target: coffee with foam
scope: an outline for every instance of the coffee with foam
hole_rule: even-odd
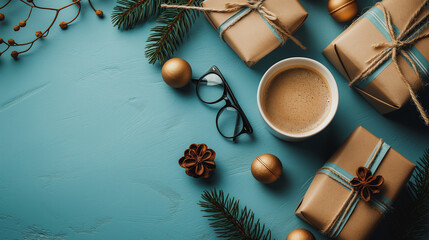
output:
[[[306,66],[297,65],[295,66],[290,66],[275,73],[268,81],[263,92],[262,99],[262,109],[271,123],[277,128],[282,131],[295,134],[305,133],[314,129],[322,123],[329,113],[332,103],[330,89],[326,80],[318,71]]]

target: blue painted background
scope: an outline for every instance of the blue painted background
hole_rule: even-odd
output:
[[[150,29],[155,25],[153,20],[130,31],[120,31],[112,27],[109,17],[116,2],[103,0],[94,0],[94,4],[105,12],[106,18],[98,19],[84,0],[82,14],[65,32],[55,25],[48,38],[36,43],[32,50],[15,61],[7,54],[0,57],[0,239],[29,239],[33,240],[94,239],[114,240],[121,239],[215,239],[215,235],[197,204],[203,191],[214,186],[232,194],[253,210],[271,229],[275,238],[283,240],[292,229],[300,227],[308,228],[320,239],[324,238],[294,215],[294,211],[305,189],[304,184],[358,125],[362,125],[379,137],[383,138],[406,157],[415,163],[429,144],[429,128],[424,127],[412,106],[387,116],[380,115],[353,90],[348,88],[345,80],[320,53],[347,26],[332,20],[326,9],[327,1],[303,0],[302,3],[309,13],[308,19],[296,35],[308,48],[305,52],[291,42],[267,56],[252,69],[246,67],[230,48],[221,41],[208,22],[201,16],[185,41],[175,55],[189,61],[196,77],[204,73],[213,65],[217,65],[225,76],[256,132],[251,136],[244,136],[235,144],[221,137],[214,126],[217,109],[203,104],[197,99],[193,85],[181,90],[172,89],[162,82],[160,65],[150,65],[144,57],[144,45]],[[265,70],[277,61],[292,56],[306,56],[322,62],[331,70],[337,80],[340,96],[338,112],[330,126],[317,136],[300,143],[289,143],[278,140],[266,130],[257,108],[256,95],[258,83]],[[177,162],[186,148],[193,142],[205,143],[216,151],[217,170],[210,180],[189,178]],[[33,38],[35,31],[46,27],[53,15],[36,11],[26,27],[15,33],[11,29],[29,10],[15,0],[9,7],[0,11],[6,14],[7,21],[0,23],[0,37],[7,39],[12,37],[21,42]],[[280,158],[284,166],[282,178],[273,185],[264,185],[253,179],[249,166],[255,157],[264,153],[272,153]],[[57,23],[71,18],[77,9],[71,8],[62,13]],[[361,12],[375,1],[359,1]],[[383,238],[385,232],[381,229],[377,234],[377,239]],[[424,103],[428,106],[428,97],[423,97]]]

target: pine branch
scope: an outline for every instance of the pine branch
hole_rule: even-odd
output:
[[[429,159],[429,149],[428,147],[418,163],[413,175],[413,182],[410,182],[408,188],[410,195],[410,201],[405,205],[400,205],[392,215],[392,223],[389,230],[392,235],[392,239],[401,240],[411,240],[424,239],[429,233]]]
[[[222,190],[217,191],[214,187],[211,191],[204,191],[202,195],[203,200],[198,203],[208,215],[203,216],[208,218],[210,222],[210,226],[214,228],[218,236],[218,237],[228,239],[262,240],[271,240],[271,231],[265,229],[265,225],[260,223],[259,218],[255,223],[254,219],[255,217],[253,212],[245,207],[241,210],[239,206],[239,201],[232,197],[232,199],[228,194],[225,196]]]
[[[174,53],[187,34],[192,25],[199,15],[199,12],[194,10],[176,9],[165,9],[157,20],[158,26],[151,29],[151,34],[147,40],[145,55],[148,59],[149,63],[153,64],[159,61],[161,64],[168,60]],[[203,0],[180,0],[174,4],[199,6]]]
[[[114,26],[122,29],[130,29],[134,27],[139,23],[146,21],[149,17],[158,15],[161,9],[160,5],[162,2],[162,0],[117,0],[117,4],[114,8],[111,17],[112,22]]]

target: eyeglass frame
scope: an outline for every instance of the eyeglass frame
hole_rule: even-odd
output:
[[[248,119],[235,97],[229,85],[217,66],[213,65],[208,71],[197,80],[196,88],[196,92],[198,97],[203,103],[210,104],[214,104],[218,103],[223,100],[227,103],[222,107],[219,110],[216,117],[216,126],[218,131],[224,138],[236,140],[237,137],[244,133],[251,134],[253,133],[253,129]],[[218,99],[212,102],[207,102],[202,99],[198,90],[202,79],[210,74],[215,74],[219,76],[222,81],[224,87],[222,96]],[[243,122],[243,126],[240,132],[231,137],[225,136],[220,129],[218,121],[220,114],[228,107],[233,107],[239,114]],[[237,129],[237,125],[238,121],[236,119],[236,127],[234,133]],[[227,98],[229,93],[231,99]]]

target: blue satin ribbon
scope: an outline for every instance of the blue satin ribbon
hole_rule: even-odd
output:
[[[234,14],[221,24],[220,25],[217,30],[219,34],[225,29],[227,28],[239,18],[246,13],[251,10],[251,9],[247,7],[240,10]],[[264,21],[268,27],[273,33],[280,43],[283,43],[283,41],[281,37],[278,33],[265,19],[261,14],[261,13],[258,12],[261,17]]]
[[[350,180],[356,177],[342,168],[336,164],[328,162],[316,173],[319,174],[323,174],[327,175],[349,191],[353,191],[353,188],[350,184]],[[374,149],[372,153],[366,162],[364,166],[368,168],[368,166],[375,153],[376,154],[375,158],[369,168],[373,174],[375,173],[390,148],[390,146],[384,142],[380,141]],[[327,233],[329,237],[335,238],[339,235],[349,219],[357,205],[360,199],[361,198],[356,198],[355,200],[349,203],[350,207],[348,211],[343,212],[341,216],[337,219],[343,219],[343,221],[337,221],[334,225],[331,231]],[[380,194],[371,197],[371,203],[380,210],[383,214],[392,208],[392,201],[386,197]],[[382,143],[380,150],[377,155],[377,150],[380,146]]]
[[[390,43],[392,40],[388,32],[387,26],[385,20],[383,11],[377,7],[373,7],[373,8],[366,12],[361,18],[367,18],[380,32]],[[416,47],[413,46],[406,50],[405,50],[413,60],[417,66],[417,70],[425,81],[428,81],[429,77],[429,62],[421,53]],[[356,86],[360,88],[364,88],[368,85],[382,72],[392,63],[392,59],[390,57],[382,64],[371,74],[357,83]],[[417,27],[415,31],[408,37],[408,40],[412,39],[415,37],[429,25],[429,19],[426,19],[421,26]],[[393,28],[396,35],[400,35],[400,30],[392,23]],[[407,61],[407,62],[411,67],[411,63]]]

